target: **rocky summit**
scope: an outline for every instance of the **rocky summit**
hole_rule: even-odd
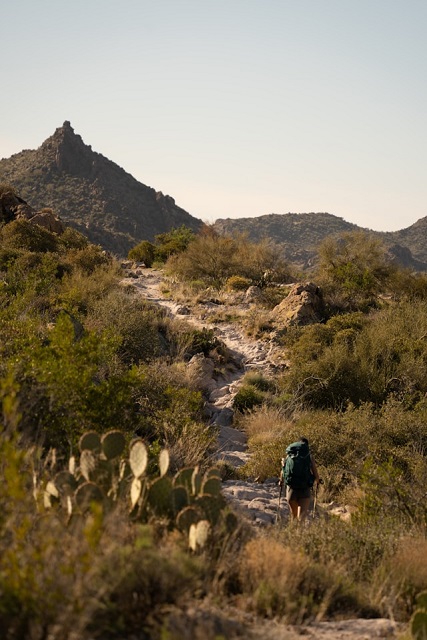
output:
[[[63,125],[36,150],[24,150],[6,159],[0,160],[0,183],[7,183],[36,209],[49,208],[67,224],[81,231],[93,242],[119,256],[125,256],[131,247],[144,239],[153,240],[156,235],[184,225],[196,231],[203,225],[202,221],[192,216],[176,204],[173,198],[139,182],[122,168],[99,153],[93,151],[90,145],[85,144],[80,135],[76,134],[69,121],[65,121]]]

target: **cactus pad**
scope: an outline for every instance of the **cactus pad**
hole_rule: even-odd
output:
[[[59,492],[64,495],[71,495],[75,490],[77,486],[77,482],[73,474],[69,472],[64,470],[56,474],[54,479],[54,483]]]
[[[160,453],[159,458],[159,462],[160,476],[163,477],[167,472],[169,468],[170,460],[169,452],[167,449],[163,449]]]
[[[138,478],[134,477],[132,482],[131,485],[130,491],[131,505],[131,509],[133,509],[137,503],[141,495],[142,489],[142,481]]]
[[[172,493],[172,502],[175,513],[178,513],[183,509],[189,505],[189,498],[188,493],[185,487],[179,486],[173,488]]]
[[[172,483],[169,477],[165,476],[164,477],[158,478],[151,484],[148,490],[147,500],[153,512],[161,516],[170,516],[172,513]]]
[[[101,441],[100,436],[97,432],[93,431],[85,432],[81,437],[79,441],[79,448],[80,452],[87,450],[92,451],[98,453],[101,449]]]
[[[88,449],[84,449],[81,454],[80,459],[80,469],[81,473],[86,481],[90,481],[96,467],[97,461],[95,455],[92,451]]]
[[[221,492],[221,480],[216,477],[211,477],[204,481],[202,488],[202,493],[211,495],[215,496],[219,496]]]
[[[220,496],[216,497],[208,494],[202,494],[197,497],[196,501],[196,505],[199,506],[205,515],[205,519],[206,518],[214,525],[218,520],[222,509],[225,505],[225,500]]]
[[[207,541],[209,534],[210,530],[210,526],[209,522],[205,520],[201,520],[196,524],[191,524],[189,532],[189,545],[192,550],[195,551],[204,547]]]
[[[206,479],[211,478],[219,478],[221,481],[221,474],[220,470],[216,467],[212,467],[206,472],[205,477]]]
[[[195,467],[192,476],[192,494],[196,496],[200,493],[201,489],[202,481],[201,475],[199,474],[198,467]]]
[[[104,434],[101,439],[101,446],[102,452],[107,460],[111,460],[120,456],[123,452],[125,447],[126,441],[124,436],[122,432],[116,430],[112,430]]]
[[[89,508],[92,502],[103,502],[104,496],[100,488],[95,484],[91,482],[86,482],[79,486],[75,493],[75,498],[77,506],[81,509],[85,510]]]
[[[141,439],[137,439],[131,443],[130,448],[129,459],[130,467],[134,476],[138,478],[142,476],[146,469],[148,461],[148,454],[147,449],[144,443]]]
[[[427,591],[423,591],[417,595],[416,600],[417,609],[421,609],[427,611]]]
[[[196,523],[202,519],[202,512],[198,509],[192,506],[188,506],[178,513],[176,520],[176,524],[178,528],[182,531],[189,532],[190,526]]]
[[[175,487],[178,486],[184,486],[190,494],[192,491],[192,478],[194,470],[192,467],[188,467],[182,469],[175,475],[173,483]]]
[[[411,632],[414,639],[417,640],[425,640],[427,637],[427,612],[423,610],[416,610],[412,616],[410,623]]]

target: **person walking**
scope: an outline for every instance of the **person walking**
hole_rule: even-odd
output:
[[[284,484],[286,488],[286,499],[289,505],[293,520],[302,521],[307,517],[310,507],[312,488],[316,483],[316,491],[321,482],[315,461],[310,451],[307,437],[301,437],[298,441],[289,445],[286,450],[287,458],[282,460],[282,466],[279,483],[281,490]]]

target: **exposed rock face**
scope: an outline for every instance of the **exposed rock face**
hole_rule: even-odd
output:
[[[50,231],[59,235],[63,233],[65,228],[59,217],[54,214],[52,210],[47,210],[37,211],[12,191],[6,191],[0,192],[0,223],[9,223],[15,220],[24,219],[28,220],[31,224],[35,224],[45,228]]]
[[[324,305],[322,293],[318,286],[311,282],[305,283],[298,283],[292,286],[287,297],[271,311],[271,319],[278,325],[285,326],[297,325],[302,326],[319,322],[324,318]]]
[[[9,183],[36,208],[51,207],[66,224],[75,228],[86,235],[90,241],[119,256],[125,257],[130,249],[144,239],[153,241],[156,235],[184,225],[196,231],[202,227],[203,223],[178,206],[173,198],[139,182],[115,163],[93,150],[74,131],[68,120],[36,150],[26,150],[0,161],[0,183]]]

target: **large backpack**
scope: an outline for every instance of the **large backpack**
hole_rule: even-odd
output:
[[[314,482],[314,477],[311,470],[311,460],[309,448],[307,444],[303,442],[295,442],[288,446],[286,450],[287,457],[283,469],[283,477],[286,485],[294,489],[306,489],[313,486]]]

